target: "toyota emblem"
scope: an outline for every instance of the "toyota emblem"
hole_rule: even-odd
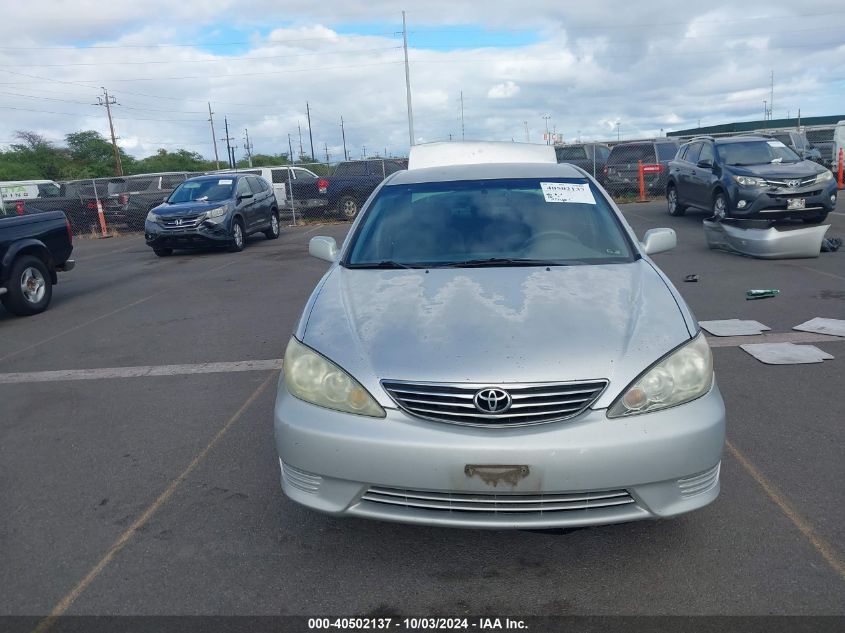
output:
[[[800,180],[787,180],[787,185],[792,188],[799,186],[800,182]]]
[[[483,413],[490,414],[500,414],[505,412],[511,407],[512,401],[510,394],[501,389],[493,387],[488,387],[478,391],[473,398],[473,402],[477,410]]]

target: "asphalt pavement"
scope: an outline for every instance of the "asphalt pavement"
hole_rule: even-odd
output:
[[[477,614],[845,614],[845,403],[845,339],[815,343],[836,358],[817,365],[768,367],[735,346],[714,348],[717,376],[728,410],[728,443],[722,465],[722,494],[710,507],[675,519],[551,533],[448,530],[328,517],[297,506],[282,495],[272,433],[272,408],[279,371],[249,361],[278,361],[310,292],[327,267],[307,254],[307,241],[316,234],[344,237],[348,224],[288,228],[277,242],[254,237],[242,253],[202,252],[157,259],[138,236],[76,242],[77,269],[62,275],[48,312],[25,320],[0,313],[0,614],[331,614],[454,615]],[[678,248],[654,258],[680,290],[699,319],[749,318],[783,332],[813,317],[845,318],[845,250],[806,260],[763,261],[707,250],[699,213],[673,219],[660,203],[626,204],[622,212],[639,235],[653,226],[671,226],[678,234]],[[72,379],[35,380],[44,371],[91,370]],[[845,237],[845,208],[830,216],[830,235]],[[746,289],[780,288],[780,296],[746,302]],[[141,368],[130,377],[107,372],[116,368]],[[694,272],[699,283],[682,281]]]

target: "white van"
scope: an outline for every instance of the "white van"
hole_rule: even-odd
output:
[[[20,181],[4,181],[0,182],[0,213],[4,210],[6,204],[24,200],[51,197],[56,197],[60,195],[60,188],[58,184],[51,180],[22,180]]]

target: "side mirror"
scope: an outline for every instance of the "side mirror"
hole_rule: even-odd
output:
[[[336,261],[339,252],[336,241],[333,237],[321,236],[314,236],[309,243],[309,254],[317,258],[333,263]]]
[[[706,160],[702,160],[697,163],[698,168],[712,169],[713,165],[712,161]]]
[[[659,253],[674,249],[677,244],[677,239],[675,231],[670,228],[656,228],[648,230],[645,234],[641,243],[646,254],[650,255]]]

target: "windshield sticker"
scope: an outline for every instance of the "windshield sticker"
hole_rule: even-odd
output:
[[[546,202],[565,203],[570,203],[595,204],[595,200],[588,183],[562,183],[540,182],[543,193]]]
[[[218,185],[231,185],[233,182],[233,180],[231,179],[221,179],[218,181]]]
[[[775,140],[773,141],[767,141],[768,145],[772,147],[776,147],[781,148],[786,147],[785,144],[780,141]]]

